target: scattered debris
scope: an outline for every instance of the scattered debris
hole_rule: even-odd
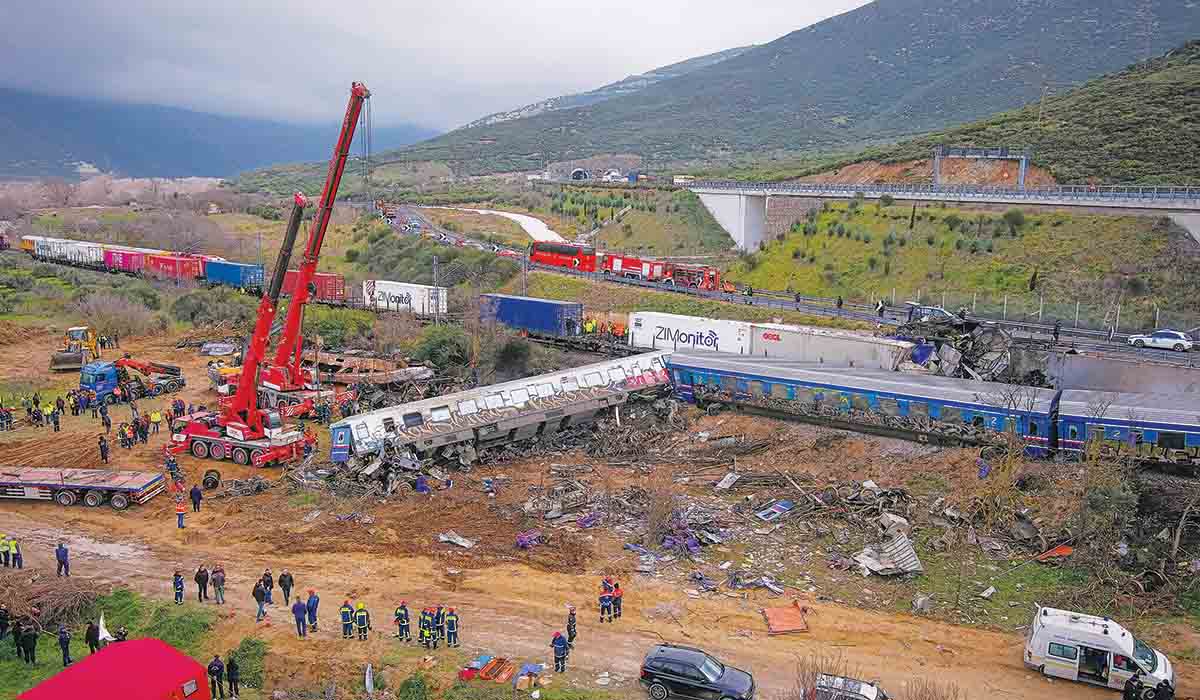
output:
[[[997,590],[994,586],[990,586],[976,595],[978,597],[986,600],[991,598],[997,591]]]
[[[476,545],[476,541],[463,537],[452,531],[438,534],[438,538],[440,542],[449,543],[468,549],[472,548]]]
[[[912,600],[912,611],[916,614],[925,614],[931,612],[933,607],[933,595],[919,594]]]
[[[768,635],[808,632],[809,628],[806,617],[809,611],[807,607],[801,606],[798,601],[793,600],[791,605],[784,607],[774,607],[764,608],[762,612],[768,628]]]
[[[1073,547],[1064,544],[1057,546],[1036,556],[1036,560],[1040,562],[1050,561],[1054,559],[1069,557],[1073,552]]]
[[[878,545],[870,545],[855,555],[854,559],[860,566],[864,576],[872,573],[883,576],[912,573],[921,573],[924,569],[910,540],[904,534],[898,534]]]
[[[544,544],[542,534],[539,530],[529,530],[527,531],[518,533],[516,537],[516,546],[521,549],[528,550],[539,544]]]
[[[217,498],[250,496],[262,493],[275,486],[278,482],[270,481],[260,476],[254,476],[247,479],[228,480],[221,482],[222,490],[216,493],[212,497]]]

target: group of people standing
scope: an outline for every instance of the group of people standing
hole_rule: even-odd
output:
[[[0,533],[0,560],[5,568],[23,569],[23,557],[19,543],[16,537]]]
[[[228,683],[229,694],[230,698],[236,698],[240,692],[240,668],[234,655],[231,651],[226,657],[227,660],[223,662],[219,655],[215,655],[206,668],[209,677],[210,693],[211,698],[225,698],[225,682]]]
[[[449,648],[460,647],[459,637],[461,622],[460,618],[454,607],[448,607],[443,604],[423,608],[418,618],[418,642],[427,649],[436,649],[440,640],[444,640]],[[393,623],[397,626],[396,638],[406,642],[412,641],[410,613],[406,601],[402,600],[395,610]],[[365,639],[365,635],[359,638]]]
[[[607,622],[612,623],[622,615],[623,592],[619,582],[614,581],[611,576],[604,576],[601,581],[600,590],[598,601],[601,623]],[[559,673],[565,672],[569,654],[574,645],[577,634],[577,622],[576,609],[573,605],[569,605],[565,637],[561,631],[555,632],[550,644],[553,650],[555,665],[555,671]]]

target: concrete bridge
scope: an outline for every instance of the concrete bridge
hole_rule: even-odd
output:
[[[1186,222],[1195,222],[1200,211],[1200,187],[1074,186],[1027,189],[963,186],[812,183],[759,183],[728,181],[695,182],[688,186],[735,241],[739,249],[753,251],[758,249],[766,237],[766,218],[768,198],[780,196],[814,198],[849,199],[860,193],[867,199],[878,199],[887,195],[898,201],[942,201],[950,203],[977,203],[1149,210],[1173,216],[1180,224],[1192,229]],[[1200,230],[1191,232],[1200,242]]]

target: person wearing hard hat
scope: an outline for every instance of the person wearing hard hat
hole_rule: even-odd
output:
[[[559,632],[555,632],[552,641],[550,645],[553,649],[555,668],[555,672],[562,673],[566,671],[566,667],[568,648],[568,644],[566,638]]]
[[[358,631],[358,639],[366,641],[368,637],[367,634],[371,627],[370,616],[363,602],[358,602],[355,607],[354,619],[355,625]]]

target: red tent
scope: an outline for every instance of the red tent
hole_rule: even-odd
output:
[[[18,700],[76,700],[84,698],[91,700],[212,700],[204,666],[158,639],[138,639],[130,641],[111,643],[99,652],[81,659],[54,676],[18,696]]]

